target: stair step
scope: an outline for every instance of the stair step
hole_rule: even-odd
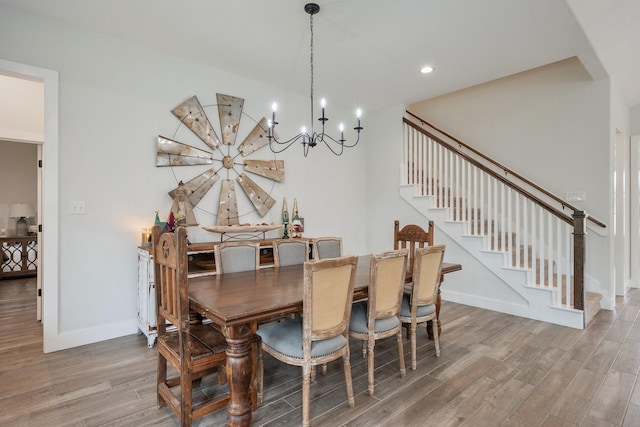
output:
[[[593,292],[586,292],[585,309],[585,325],[588,326],[592,321],[601,309],[601,305],[600,302],[603,296],[599,293]]]

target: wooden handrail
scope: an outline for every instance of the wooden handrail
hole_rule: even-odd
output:
[[[501,176],[474,159],[471,158],[464,153],[452,147],[437,136],[426,130],[419,127],[408,119],[403,118],[403,121],[415,129],[424,133],[438,143],[447,147],[476,166],[507,185],[515,189],[525,195],[537,204],[552,212],[567,222],[573,224],[573,219],[560,211],[552,207],[534,195]],[[460,140],[407,110],[406,113],[417,120],[449,138],[461,146],[491,163],[505,172],[505,174],[510,174],[551,199],[568,208],[574,211],[581,210],[567,203],[559,197],[553,194],[508,168],[480,152],[469,146]],[[603,228],[608,227],[603,222],[589,215],[586,219]]]

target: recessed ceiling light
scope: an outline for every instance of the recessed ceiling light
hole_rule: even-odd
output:
[[[424,66],[420,71],[422,72],[420,73],[426,74],[431,73],[433,71],[433,67],[429,66]]]

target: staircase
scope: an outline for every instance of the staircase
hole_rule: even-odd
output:
[[[446,299],[453,301],[581,329],[593,318],[599,309],[600,294],[584,293],[584,234],[586,215],[578,210],[567,213],[570,207],[562,201],[558,203],[536,188],[528,188],[519,180],[495,163],[488,166],[476,156],[462,150],[462,143],[434,128],[408,112],[404,121],[403,166],[400,196],[428,219],[433,221],[437,228],[479,261],[501,281],[519,296],[521,304],[501,304],[482,297],[481,289],[477,294],[442,293]]]

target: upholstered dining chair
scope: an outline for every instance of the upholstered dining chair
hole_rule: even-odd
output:
[[[368,300],[354,303],[352,307],[349,330],[350,336],[362,340],[363,357],[368,356],[368,392],[370,396],[374,396],[374,349],[376,341],[396,335],[399,358],[399,366],[401,378],[406,376],[402,332],[402,325],[399,319],[399,315],[403,297],[404,281],[408,255],[408,249],[402,249],[372,255],[369,277]]]
[[[444,244],[420,248],[416,248],[413,271],[414,276],[411,289],[404,292],[400,315],[400,320],[403,324],[408,326],[408,333],[411,345],[412,370],[416,370],[416,335],[417,325],[436,319],[436,303],[443,259],[445,248]],[[436,356],[440,355],[439,339],[436,322],[432,322],[432,326]]]
[[[258,242],[249,242],[237,241],[235,242],[226,242],[218,244],[214,248],[214,256],[217,274],[229,273],[256,270],[259,268],[260,260],[260,247]]]
[[[309,242],[308,240],[293,238],[287,239],[278,239],[273,242],[273,246],[274,264],[276,267],[303,264],[309,260]]]
[[[311,261],[304,264],[304,286],[302,318],[290,319],[258,329],[258,334],[261,339],[261,351],[258,358],[258,401],[261,401],[264,382],[263,352],[267,352],[278,360],[288,364],[302,367],[302,426],[308,426],[310,421],[310,394],[311,372],[314,366],[338,359],[343,358],[348,405],[353,408],[355,404],[352,384],[348,333],[357,261],[356,255],[317,261]]]
[[[313,259],[317,260],[329,258],[336,258],[342,256],[342,238],[338,237],[318,237],[313,240],[312,249]]]
[[[399,220],[394,220],[394,250],[405,248],[409,249],[409,258],[407,271],[405,281],[411,283],[412,279],[415,249],[434,245],[434,225],[433,221],[428,221],[428,227],[426,232],[421,226],[414,224],[410,224],[406,225],[400,229]]]
[[[200,417],[226,406],[229,400],[228,392],[194,405],[192,395],[193,382],[207,375],[218,372],[218,381],[221,385],[226,382],[224,371],[226,364],[226,341],[221,332],[209,324],[191,324],[190,320],[187,287],[187,236],[185,227],[178,227],[175,233],[161,233],[160,226],[154,226],[152,235],[154,260],[157,322],[157,346],[158,350],[157,371],[157,396],[158,406],[162,407],[166,404],[180,421],[180,426],[191,426],[194,418]],[[178,373],[174,376],[168,377],[168,364]],[[176,330],[168,331],[166,327],[167,321],[174,326]]]

